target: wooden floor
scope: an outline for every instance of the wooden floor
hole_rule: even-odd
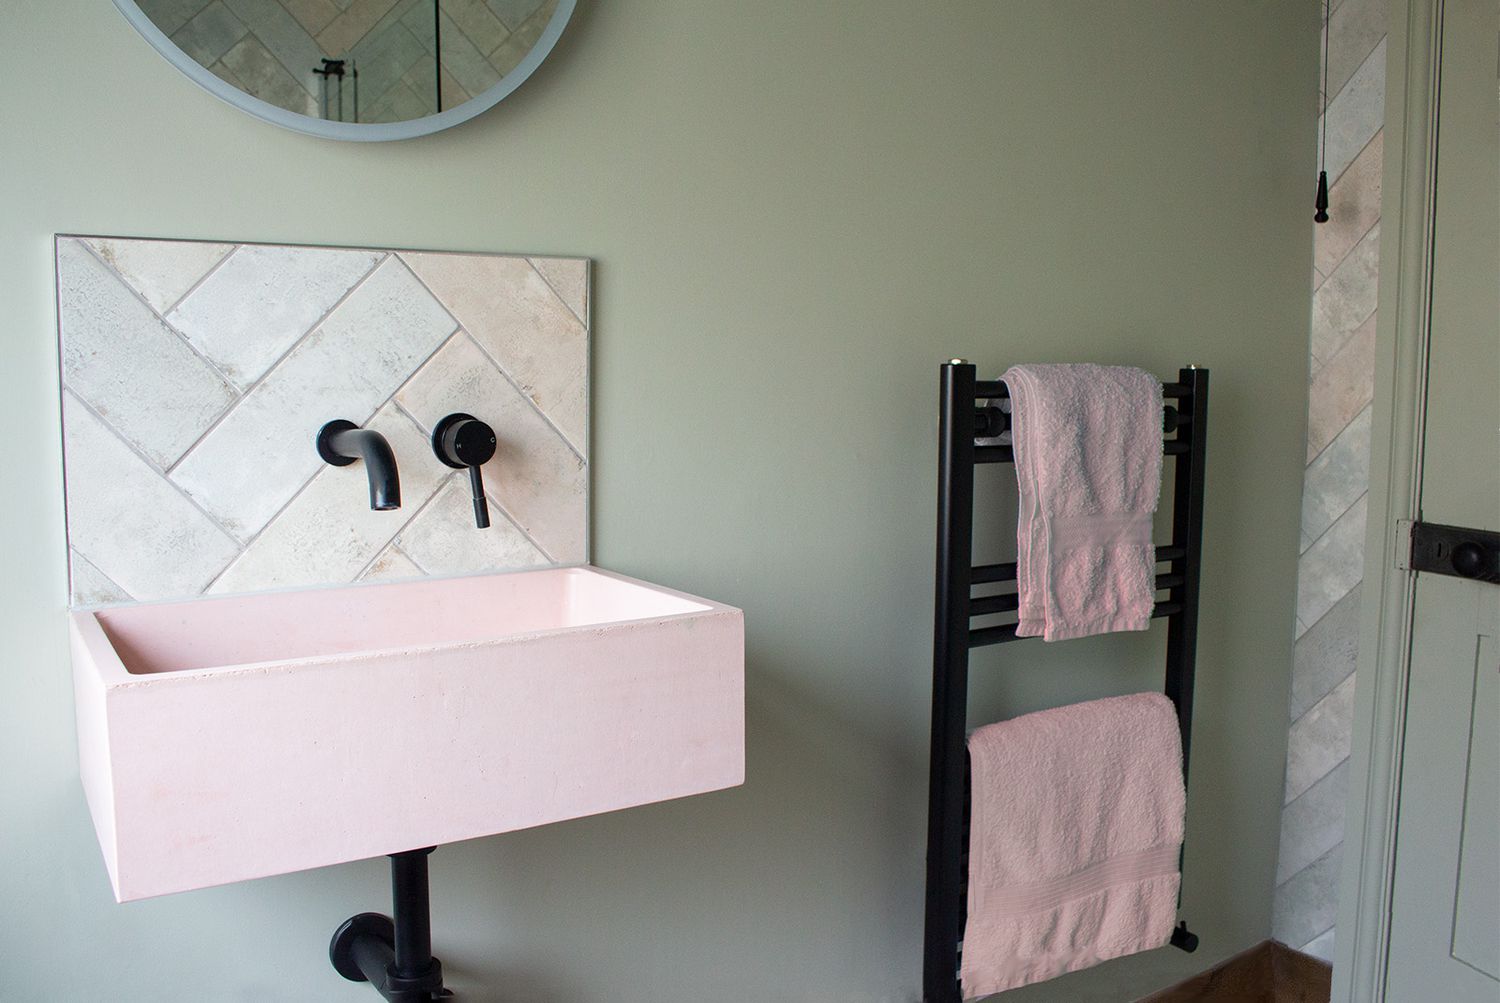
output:
[[[1324,962],[1274,941],[1266,941],[1189,980],[1142,999],[1137,1003],[1191,1003],[1195,1001],[1237,1001],[1241,1003],[1327,1003],[1330,997],[1331,967]]]

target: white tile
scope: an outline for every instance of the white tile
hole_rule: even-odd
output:
[[[1342,857],[1342,843],[1276,889],[1273,899],[1272,937],[1286,944],[1310,943],[1318,934],[1332,927],[1337,911],[1338,886]]]
[[[1332,964],[1335,947],[1335,928],[1331,928],[1299,948],[1302,952]]]
[[[161,315],[167,311],[233,249],[233,245],[207,242],[109,238],[88,238],[88,242],[105,262]]]
[[[309,483],[244,551],[208,591],[215,593],[247,592],[267,589],[354,581],[430,497],[450,469],[441,465],[432,454],[426,437],[411,420],[389,403],[365,425],[385,436],[396,457],[403,505],[395,511],[373,511],[369,505],[367,473],[363,462],[341,467],[324,465]]]
[[[110,579],[138,600],[191,596],[200,592],[236,554],[235,543],[106,428],[70,394],[64,394],[67,514],[70,545]]]
[[[116,583],[111,580],[74,549],[69,549],[70,581],[70,602],[75,605],[95,605],[130,600],[130,596]]]
[[[588,310],[588,259],[534,257],[528,259],[562,300],[585,326],[589,323]]]
[[[1293,724],[1289,732],[1284,804],[1292,802],[1346,759],[1350,754],[1355,677],[1351,675]]]
[[[359,577],[359,581],[396,581],[424,577],[424,572],[401,551],[393,545],[384,550]]]
[[[1378,286],[1380,226],[1378,221],[1344,258],[1335,271],[1314,293],[1310,345],[1313,373],[1335,356],[1350,338],[1376,311],[1378,298]]]
[[[77,239],[67,238],[58,241],[57,253],[63,381],[152,461],[165,468],[175,461],[233,401],[233,390]]]
[[[1326,167],[1330,184],[1335,183],[1383,124],[1386,52],[1386,39],[1382,39],[1353,74],[1346,85],[1335,95],[1328,108]]]
[[[1371,407],[1366,406],[1305,471],[1302,510],[1302,531],[1309,539],[1316,540],[1368,489],[1370,467]]]
[[[558,564],[586,562],[587,498],[587,467],[550,424],[543,420],[466,333],[454,336],[397,394],[396,401],[430,431],[440,419],[451,412],[464,412],[479,417],[494,428],[498,441],[495,457],[482,468],[487,494],[496,499],[538,546]]]
[[[1314,624],[1362,579],[1367,506],[1367,495],[1362,495],[1298,560],[1297,615],[1304,624]]]
[[[343,419],[362,424],[455,327],[452,319],[394,256],[384,263],[227,415],[172,472],[172,479],[241,540],[249,541],[323,465],[314,448],[316,432],[329,420]]]
[[[1349,764],[1347,758],[1283,808],[1277,865],[1276,885],[1282,884],[1342,841],[1344,830],[1344,809],[1349,787]]]
[[[545,566],[550,562],[499,513],[492,514],[492,526],[482,530],[475,527],[467,479],[456,477],[448,481],[435,498],[401,533],[397,541],[398,547],[430,575],[444,575]]]
[[[515,257],[403,252],[403,257],[482,347],[495,358],[526,395],[559,427],[577,451],[586,456],[588,417],[587,383],[588,337],[584,325],[525,258]]]
[[[207,280],[170,313],[167,319],[242,389],[254,382],[376,265],[382,255],[380,251],[244,245]]]

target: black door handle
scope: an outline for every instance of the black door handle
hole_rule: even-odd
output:
[[[1410,568],[1414,571],[1434,573],[1500,584],[1500,533],[1477,529],[1418,522],[1412,524],[1411,535]]]

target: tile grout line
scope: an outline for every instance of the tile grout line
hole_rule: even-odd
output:
[[[500,499],[492,493],[491,489],[486,488],[484,493],[487,499],[495,505],[521,536],[549,562],[553,564],[559,563],[520,523]],[[430,437],[431,433],[426,431],[421,422],[393,396],[390,403],[416,426],[419,431]],[[454,470],[452,475],[458,475],[458,471]]]
[[[236,255],[246,245],[235,243],[229,245],[230,250],[216,262],[181,295],[158,315],[165,321],[167,314],[173,312],[195,293],[211,278],[226,265],[229,260]]]
[[[561,305],[587,330],[589,325],[583,320],[561,294],[556,287],[530,256],[522,256],[531,269],[548,288]],[[572,260],[570,259],[552,259],[556,260]],[[543,258],[548,256],[537,256]]]
[[[380,259],[358,280],[314,323],[294,339],[288,347],[270,363],[262,373],[242,390],[237,392],[236,398],[164,472],[169,478],[183,462],[219,427],[237,410],[252,393],[267,381],[311,334],[315,332],[371,278],[389,254]],[[231,382],[231,386],[238,390],[238,384]]]
[[[1301,551],[1299,555],[1307,553],[1330,533],[1338,523],[1355,507],[1368,496],[1368,487],[1366,490],[1361,492],[1317,537],[1310,542],[1306,550]]]
[[[119,432],[80,395],[64,384],[65,393],[106,428],[111,435],[147,466],[150,471],[169,486],[230,540],[232,544],[238,546],[238,537],[223,526],[220,520],[202,506],[190,495],[168,478],[160,469],[158,465],[137,448]]]
[[[587,466],[589,460],[583,453],[532,398],[511,375],[503,364],[478,341],[463,322],[456,318],[446,302],[429,286],[403,258],[403,263],[418,282],[444,309],[455,320],[458,330],[467,336],[487,359],[496,367],[521,397],[553,430],[576,456]],[[577,317],[565,303],[561,303],[571,316]],[[529,260],[521,256],[535,272],[535,267],[531,265]],[[587,325],[583,325],[586,336],[589,330]],[[426,252],[430,253],[444,253],[442,252]],[[396,252],[399,256],[401,252]],[[585,404],[589,404],[586,399]]]
[[[517,393],[543,420],[579,460],[587,466],[588,460],[569,438],[508,372],[502,364],[466,328],[462,328],[464,333],[480,352],[501,374]]]
[[[1342,425],[1339,429],[1319,451],[1311,459],[1306,462],[1304,469],[1304,488],[1306,484],[1306,474],[1318,461],[1322,459],[1335,444],[1340,437],[1373,406],[1373,400],[1365,402],[1358,412]]]
[[[358,582],[380,558],[386,550],[397,547],[397,542],[402,532],[411,526],[429,507],[458,472],[454,471],[439,478],[434,488],[412,513],[377,549],[376,554],[358,570],[351,582]],[[405,555],[414,564],[418,563],[409,556]],[[424,574],[428,573],[423,568]]]
[[[130,282],[111,265],[86,241],[82,241],[87,252],[138,302],[179,342],[194,356],[200,360],[233,396],[237,396],[237,386],[217,364],[194,345],[185,335],[166,319],[164,314],[158,312]],[[234,406],[234,401],[226,406],[226,410]]]

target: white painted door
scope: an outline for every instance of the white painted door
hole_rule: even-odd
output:
[[[1415,586],[1387,972],[1387,999],[1395,1003],[1495,1003],[1500,1000],[1500,586],[1419,572]],[[1497,56],[1500,52],[1500,4],[1493,0],[1445,0],[1442,20],[1430,328],[1420,502],[1424,522],[1500,530],[1500,97],[1497,93]]]

